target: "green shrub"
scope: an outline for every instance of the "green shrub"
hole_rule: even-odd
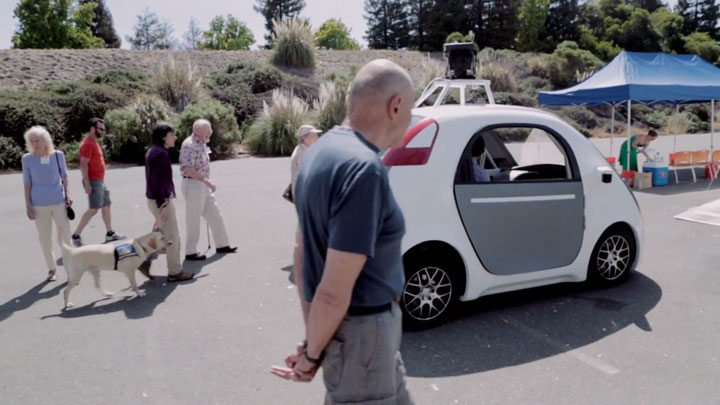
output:
[[[4,136],[0,136],[0,169],[12,169],[20,167],[21,159],[24,153],[22,148],[12,139]]]
[[[175,112],[180,113],[191,103],[198,101],[202,95],[202,79],[196,74],[196,66],[189,60],[176,62],[175,57],[169,56],[167,60],[161,64],[159,69],[153,79],[157,93],[174,108]]]
[[[234,110],[232,106],[226,105],[216,100],[204,100],[189,105],[176,119],[176,126],[178,139],[176,149],[179,150],[181,142],[191,134],[193,123],[198,119],[206,119],[211,123],[213,131],[209,145],[213,152],[211,155],[212,158],[231,154],[235,143],[239,142],[241,138],[240,129],[234,115]]]
[[[294,17],[283,21],[277,20],[273,20],[273,41],[274,45],[271,60],[276,66],[280,66],[294,68],[314,68],[316,64],[316,60],[314,40],[309,24],[305,21],[297,17]]]
[[[86,81],[97,84],[104,84],[122,92],[127,98],[132,98],[142,93],[149,93],[152,89],[152,84],[148,75],[140,71],[127,69],[110,69],[98,74],[87,76]]]
[[[687,53],[696,54],[711,63],[715,63],[720,57],[720,43],[716,42],[707,32],[695,32],[685,37],[685,46]]]
[[[543,56],[533,56],[528,59],[526,63],[526,67],[530,75],[545,79],[547,79],[549,76],[547,68],[548,64],[547,58]]]
[[[247,142],[247,147],[252,153],[271,156],[280,155],[289,155],[296,145],[297,141],[294,135],[299,127],[307,121],[307,104],[295,96],[290,92],[275,90],[272,95],[272,104],[263,103],[263,114],[250,126]]]
[[[578,106],[571,106],[569,107],[563,107],[559,114],[567,118],[575,123],[579,126],[587,130],[596,128],[600,125],[595,114],[586,108]]]
[[[336,125],[340,125],[345,118],[347,109],[346,102],[347,89],[336,85],[330,81],[326,81],[320,87],[319,97],[314,103],[314,108],[317,112],[317,116],[315,121],[317,126],[320,130],[327,131]]]
[[[448,35],[445,40],[445,43],[459,43],[466,42],[466,40],[465,36],[461,33],[456,31]]]
[[[491,87],[493,91],[504,92],[513,92],[517,91],[517,79],[513,70],[513,68],[505,64],[497,62],[490,62],[481,66],[479,76],[483,79],[491,80]]]
[[[261,93],[272,90],[281,86],[283,81],[282,72],[273,66],[246,61],[241,61],[229,65],[223,72],[213,75],[211,79],[212,83],[217,87],[226,87],[235,85],[239,82],[246,84],[251,88],[252,93]]]
[[[667,125],[669,117],[665,112],[661,111],[655,111],[645,116],[645,123],[650,127],[657,129],[665,127]]]
[[[602,62],[594,55],[591,52],[579,49],[576,43],[571,41],[565,41],[559,45],[553,53],[547,57],[547,66],[549,79],[556,88],[562,88],[567,87],[576,83],[577,75],[597,70],[602,66]]]
[[[76,142],[66,143],[58,147],[59,149],[63,150],[67,164],[72,165],[79,165],[79,154],[80,142]]]
[[[100,84],[90,84],[81,82],[77,86],[74,91],[64,96],[55,99],[55,103],[63,109],[66,116],[66,130],[64,141],[70,141],[80,139],[83,133],[85,133],[88,120],[95,117],[103,117],[107,111],[124,106],[129,100],[123,93],[109,86]]]
[[[248,85],[242,82],[238,82],[234,86],[230,86],[222,88],[217,88],[211,92],[211,96],[215,99],[225,104],[233,106],[234,110],[234,115],[237,123],[241,126],[248,120],[252,120],[262,106],[262,102],[252,92]]]
[[[437,77],[444,77],[446,72],[446,68],[444,64],[437,60],[428,57],[423,59],[419,69],[411,70],[412,80],[415,90],[415,94],[416,98],[420,96],[425,88]]]
[[[521,93],[497,92],[493,94],[495,99],[496,103],[501,104],[513,105],[529,107],[533,107],[537,106],[536,98],[525,95]]]
[[[112,141],[110,152],[112,159],[119,162],[128,162],[139,163],[143,161],[144,155],[151,142],[151,130],[159,122],[172,120],[173,114],[171,108],[160,97],[149,95],[139,95],[129,107],[109,111],[105,116],[105,122],[108,132],[108,136]]]
[[[18,144],[24,144],[23,133],[33,125],[43,125],[55,140],[63,140],[66,132],[65,113],[54,102],[52,94],[40,91],[31,92],[15,91],[0,91],[0,128],[5,136],[13,140]]]

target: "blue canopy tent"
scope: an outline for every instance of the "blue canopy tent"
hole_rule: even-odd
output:
[[[720,69],[696,55],[678,55],[663,53],[647,53],[623,51],[603,68],[584,81],[568,89],[539,93],[539,101],[541,105],[555,106],[566,105],[601,105],[608,104],[612,106],[612,117],[611,138],[614,133],[614,114],[616,105],[627,102],[628,140],[631,135],[631,102],[676,104],[676,113],[678,104],[691,103],[710,102],[712,106],[711,111],[711,150],[714,149],[713,141],[714,133],[714,99],[720,99]]]

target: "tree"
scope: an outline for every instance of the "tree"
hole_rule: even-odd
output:
[[[686,37],[686,51],[692,54],[696,54],[708,61],[716,64],[720,63],[720,44],[711,38],[709,34],[704,32],[695,32]]]
[[[518,12],[520,0],[495,0],[486,4],[487,17],[484,31],[487,42],[486,46],[498,49],[506,49],[513,48],[515,44],[515,38],[517,37],[519,26]]]
[[[216,50],[249,50],[250,46],[255,43],[255,39],[252,33],[245,24],[234,17],[228,14],[226,19],[221,16],[217,16],[211,21],[209,30],[203,33],[204,41],[203,39],[202,48]]]
[[[430,33],[432,24],[431,21],[432,9],[436,0],[407,0],[407,9],[409,14],[407,19],[407,23],[409,27],[409,45],[415,49],[423,51],[430,50],[430,46],[428,41],[428,37]],[[367,10],[367,1],[366,3],[366,12]]]
[[[80,0],[80,4],[97,3],[97,6],[94,11],[91,29],[94,36],[103,39],[106,48],[120,48],[121,44],[121,40],[118,36],[114,27],[112,15],[106,6],[104,0]]]
[[[484,48],[487,44],[485,33],[486,31],[487,11],[487,5],[485,4],[491,1],[485,0],[468,0],[467,3],[468,29],[472,31],[475,35],[475,42],[480,48]]]
[[[102,40],[94,36],[91,31],[92,17],[97,4],[93,3],[79,5],[71,0],[21,0],[14,10],[14,15],[18,20],[18,28],[12,39],[14,48],[37,48],[41,49],[74,48],[97,48],[103,45]]]
[[[154,50],[152,49],[171,49],[175,46],[175,41],[172,36],[173,28],[169,22],[165,21],[161,22],[158,16],[153,12],[146,8],[141,15],[137,15],[137,21],[134,27],[134,36],[125,38],[130,42],[132,49]]]
[[[545,26],[549,11],[550,4],[550,0],[525,0],[520,8],[519,23],[519,33],[517,39],[517,47],[520,52],[536,52],[543,51],[547,45]]]
[[[283,20],[297,16],[305,6],[305,0],[256,0],[255,11],[262,14],[266,20],[265,26],[267,31],[265,38],[267,42],[267,47],[270,48],[274,33],[273,24],[273,20]]]
[[[464,1],[435,1],[430,11],[429,28],[427,34],[428,50],[437,51],[442,50],[443,45],[447,36],[453,32],[470,32],[468,13],[465,6]]]
[[[408,47],[410,42],[407,15],[405,8],[405,3],[401,0],[365,0],[365,16],[367,23],[366,39],[370,49],[399,49]]]
[[[713,0],[679,0],[676,7],[675,11],[683,17],[684,23],[684,27],[683,31],[686,36],[696,31],[707,32],[712,38],[719,39],[719,31],[717,25],[720,14],[720,4]]]
[[[190,50],[195,50],[201,47],[202,42],[204,34],[200,27],[198,22],[195,18],[191,18],[188,28],[184,36],[184,41],[183,48]]]
[[[644,9],[651,13],[655,12],[655,11],[664,6],[663,1],[661,0],[632,0],[629,2],[633,7]]]
[[[579,37],[580,33],[578,29],[579,19],[579,11],[578,0],[550,0],[549,13],[546,25],[547,33],[553,37],[556,43],[560,43],[564,41],[576,41]]]
[[[318,47],[322,47],[327,49],[346,50],[360,50],[360,45],[350,36],[350,30],[343,22],[338,19],[330,19],[322,24],[315,34],[315,42]]]
[[[631,51],[656,52],[661,50],[660,40],[660,36],[654,28],[651,22],[650,14],[647,10],[636,8],[632,13],[630,18],[621,25],[618,38],[616,43],[625,49]]]
[[[670,11],[667,8],[661,7],[651,14],[651,21],[652,25],[661,38],[660,43],[663,51],[671,53],[681,53],[685,51],[685,40],[682,34],[683,28],[683,18],[679,15]]]

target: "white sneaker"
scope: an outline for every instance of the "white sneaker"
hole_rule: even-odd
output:
[[[114,232],[110,235],[106,235],[105,238],[105,243],[106,243],[119,240],[126,239],[126,236],[124,235],[119,234],[116,232]]]

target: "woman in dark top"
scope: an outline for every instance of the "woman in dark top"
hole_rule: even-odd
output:
[[[148,207],[166,238],[173,243],[167,248],[168,282],[191,280],[195,274],[182,271],[182,265],[180,260],[181,244],[179,231],[173,199],[175,198],[175,190],[172,175],[172,168],[168,148],[173,147],[177,138],[174,129],[170,124],[159,124],[153,129],[152,138],[152,144],[145,157],[146,181],[146,194]],[[144,274],[149,275],[149,261],[142,270]]]

